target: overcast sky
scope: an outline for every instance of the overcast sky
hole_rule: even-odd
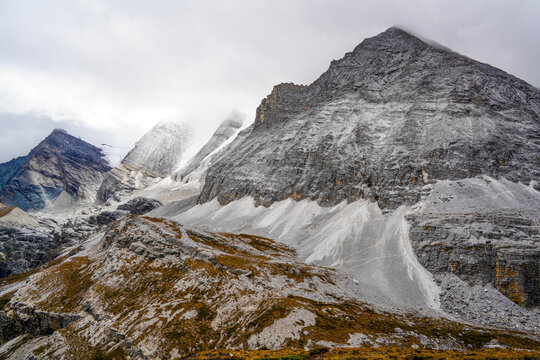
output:
[[[99,0],[0,0],[0,139],[1,143],[0,162],[26,153],[56,127],[61,127],[82,138],[96,143],[105,142],[126,150],[150,127],[163,119],[189,123],[201,139],[209,137],[217,126],[232,110],[237,109],[246,114],[248,123],[253,121],[256,107],[275,85],[282,82],[309,84],[327,69],[331,60],[340,58],[367,37],[374,36],[391,26],[398,25],[468,56],[500,68],[538,87],[540,83],[539,61],[540,57],[540,1],[455,1],[420,0],[416,1],[274,0],[263,1]]]

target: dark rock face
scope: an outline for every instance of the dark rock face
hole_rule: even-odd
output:
[[[398,29],[392,28],[377,36],[366,40],[340,60],[332,62],[329,69],[317,80],[307,87],[290,84],[279,84],[257,109],[257,116],[248,136],[229,147],[221,158],[209,169],[199,202],[203,203],[217,197],[222,204],[249,194],[265,206],[285,198],[317,200],[322,205],[365,198],[377,201],[381,207],[393,208],[404,203],[412,204],[420,200],[420,187],[434,180],[446,179],[455,180],[485,174],[527,184],[539,177],[540,90],[502,71],[447,50],[432,46]]]
[[[141,197],[137,197],[117,207],[117,210],[122,210],[127,212],[132,215],[142,215],[147,213],[157,208],[163,204],[160,201],[152,199]]]
[[[69,324],[82,318],[80,314],[60,313],[50,312],[38,310],[25,304],[16,302],[10,305],[16,312],[17,316],[16,319],[19,323],[24,333],[30,333],[36,335],[51,335],[55,330],[62,329],[69,325]]]
[[[89,218],[89,222],[92,224],[101,226],[106,225],[120,218],[126,214],[125,212],[115,211],[104,211],[100,213]]]
[[[540,306],[540,267],[540,235],[537,228],[540,211],[499,211],[476,213],[452,213],[434,214],[421,217],[412,216],[408,218],[411,225],[409,236],[420,263],[434,274],[453,273],[463,280],[469,282],[492,285],[517,304],[528,307]]]
[[[12,176],[18,172],[26,161],[28,157],[24,156],[20,156],[22,157],[15,158],[8,162],[0,164],[0,189],[4,187],[6,183],[10,180]]]
[[[61,239],[53,233],[49,233],[45,230],[41,229],[17,228],[0,228],[0,251],[3,255],[0,259],[0,278],[8,276],[15,273],[21,273],[38,267],[57,256],[56,251],[62,244]]]
[[[141,197],[137,197],[123,204],[122,204],[117,207],[115,211],[103,211],[96,215],[94,215],[89,218],[89,222],[92,224],[101,226],[106,225],[121,218],[122,217],[128,215],[142,215],[147,213],[163,205],[157,200]]]
[[[85,217],[73,217],[66,220],[60,224],[53,220],[49,219],[39,219],[39,226],[0,227],[0,278],[14,274],[21,273],[34,269],[57,257],[65,248],[80,244],[86,240],[98,230],[97,224],[93,224]]]
[[[80,314],[61,313],[57,313],[38,310],[22,303],[14,303],[10,306],[15,310],[13,317],[7,316],[4,312],[0,312],[0,343],[4,343],[22,334],[31,334],[39,336],[50,335],[55,331],[64,328],[70,324],[82,318]]]
[[[0,191],[0,201],[7,205],[19,207],[24,210],[44,208],[47,201],[55,201],[64,191],[72,201],[92,201],[105,173],[111,169],[100,149],[77,138],[60,129],[56,129],[45,139],[31,151],[20,168],[13,174]]]
[[[0,343],[4,343],[10,340],[20,334],[22,334],[22,330],[20,324],[14,319],[8,316],[4,312],[0,312]]]

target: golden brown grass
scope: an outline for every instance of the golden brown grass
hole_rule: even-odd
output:
[[[443,350],[417,349],[393,347],[381,347],[377,348],[365,347],[363,348],[335,349],[327,349],[321,353],[317,354],[310,353],[309,351],[289,349],[279,350],[219,350],[202,352],[184,358],[187,359],[203,359],[207,360],[214,359],[235,359],[256,360],[260,359],[273,360],[298,360],[321,359],[392,359],[415,360],[429,359],[432,360],[455,359],[469,359],[474,360],[487,359],[540,359],[540,352],[536,351],[532,351],[500,349],[485,349],[461,352],[457,351]]]

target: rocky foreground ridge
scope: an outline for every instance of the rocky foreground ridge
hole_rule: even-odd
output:
[[[172,221],[156,218],[130,216],[113,223],[107,230],[82,247],[74,249],[31,277],[14,292],[3,296],[8,301],[0,315],[0,333],[6,342],[0,349],[0,355],[5,359],[89,359],[98,352],[120,359],[174,359],[190,353],[217,348],[259,349],[333,347],[383,346],[390,343],[398,346],[464,350],[494,344],[534,350],[540,349],[540,343],[526,334],[507,330],[484,329],[420,315],[401,313],[361,302],[362,290],[353,279],[335,270],[303,264],[297,260],[294,250],[270,240],[250,235],[200,232]]]

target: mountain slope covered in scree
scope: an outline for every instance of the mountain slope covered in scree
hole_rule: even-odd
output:
[[[488,329],[381,307],[361,302],[363,290],[353,279],[333,269],[307,265],[299,261],[293,249],[265,238],[242,234],[210,233],[193,229],[172,221],[148,217],[130,216],[118,221],[80,248],[78,254],[64,257],[28,279],[9,301],[9,317],[0,311],[1,340],[11,340],[0,348],[0,356],[5,359],[22,359],[24,354],[32,354],[39,359],[96,359],[98,351],[118,359],[170,359],[187,358],[196,352],[214,349],[273,349],[290,348],[383,346],[390,343],[397,347],[424,346],[434,349],[481,349],[483,345],[491,341],[515,348],[539,350],[540,343],[519,331]]]
[[[443,280],[436,277],[428,287],[415,259],[404,255],[413,250],[421,265],[436,275],[454,275],[466,283],[493,286],[519,305],[531,307],[539,304],[540,245],[537,223],[540,200],[538,179],[540,171],[540,91],[527,83],[493,67],[423,41],[397,28],[391,28],[377,36],[365,40],[341,59],[332,62],[328,70],[309,86],[278,84],[258,107],[254,123],[223,151],[209,169],[198,201],[201,206],[176,219],[218,229],[234,231],[248,227],[258,228],[255,233],[262,236],[277,236],[298,249],[300,254],[313,263],[341,268],[390,297],[408,303],[412,298],[433,306],[434,284]],[[255,214],[255,205],[286,208],[285,199],[314,201],[317,205],[311,218],[303,218],[311,240],[282,233],[271,235],[276,226],[263,217],[245,223],[242,216]],[[319,227],[318,213],[334,213],[333,223],[341,218],[354,219],[337,229]],[[367,215],[343,213],[339,215],[333,211],[355,201],[368,202],[360,207]],[[376,273],[399,284],[415,283],[410,286],[387,286],[385,281],[372,281]],[[254,199],[239,212],[238,198]],[[317,245],[312,240],[319,237],[319,228],[326,234]],[[367,258],[376,253],[382,267]],[[222,205],[231,204],[228,215],[215,201]],[[389,273],[386,263],[400,264]],[[369,229],[388,229],[385,233]],[[395,263],[396,253],[387,249],[399,249]]]

